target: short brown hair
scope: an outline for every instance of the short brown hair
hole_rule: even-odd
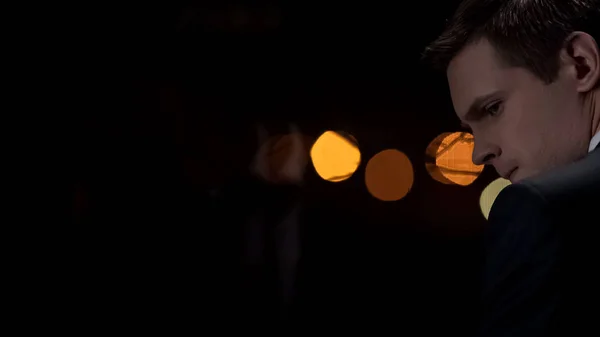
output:
[[[488,39],[498,52],[502,60],[511,66],[522,67],[529,70],[547,83],[554,81],[559,69],[559,52],[563,47],[566,39],[573,31],[584,31],[599,41],[598,28],[600,21],[600,0],[463,0],[443,33],[424,50],[423,57],[431,61],[437,69],[446,70],[451,60],[468,44],[482,38]]]

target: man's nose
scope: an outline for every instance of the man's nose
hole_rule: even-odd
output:
[[[474,150],[473,149],[472,159],[473,163],[477,165],[483,165],[490,164],[493,159],[500,156],[502,151],[499,147],[492,144],[479,141],[475,141]]]

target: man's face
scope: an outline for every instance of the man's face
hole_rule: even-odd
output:
[[[476,164],[492,164],[500,175],[514,182],[571,162],[585,155],[587,151],[587,125],[583,113],[582,104],[571,69],[561,68],[558,78],[551,84],[547,84],[526,69],[507,66],[501,62],[493,46],[484,38],[465,47],[450,63],[447,73],[453,103],[457,114],[461,121],[472,130],[475,140],[473,160]]]

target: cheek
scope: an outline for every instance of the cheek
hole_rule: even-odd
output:
[[[502,116],[498,122],[500,132],[499,137],[502,149],[508,156],[526,162],[533,152],[541,151],[541,149],[544,145],[544,141],[539,136],[539,132],[545,129],[544,120],[538,116],[537,112],[540,107],[533,104],[528,104],[524,102],[514,101],[506,105]]]
[[[511,100],[513,101],[507,102],[502,113],[499,118],[498,123],[503,132],[503,140],[509,142],[513,142],[523,135],[524,130],[530,130],[532,122],[530,114],[525,113],[529,108],[518,100]]]

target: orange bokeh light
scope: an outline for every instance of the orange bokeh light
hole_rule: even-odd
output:
[[[470,134],[466,132],[443,133],[431,142],[426,151],[426,155],[428,159],[426,166],[428,172],[434,179],[445,184],[454,184],[464,186],[472,184],[479,176],[484,169],[484,165],[475,165],[472,160],[472,155],[474,148],[474,137]]]
[[[323,179],[332,182],[340,182],[349,179],[359,167],[361,159],[361,153],[354,138],[334,131],[327,131],[318,138],[313,145],[310,151],[310,155],[316,172]]]
[[[401,199],[408,194],[413,185],[414,179],[414,170],[409,158],[403,153],[394,149],[389,149],[380,152],[371,158],[367,164],[365,171],[365,181],[368,191],[376,198],[383,201],[396,201]]]

